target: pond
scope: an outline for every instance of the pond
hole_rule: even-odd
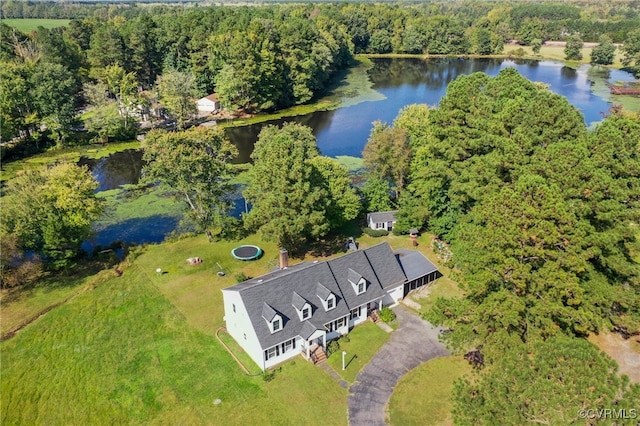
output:
[[[420,103],[436,105],[445,93],[447,85],[458,76],[481,71],[493,76],[506,67],[514,67],[528,79],[548,84],[551,90],[563,96],[581,111],[588,126],[600,121],[611,105],[606,83],[618,81],[633,81],[633,75],[617,70],[604,70],[596,72],[588,66],[583,66],[578,69],[569,68],[558,62],[525,60],[444,58],[426,61],[419,59],[394,58],[390,59],[374,59],[369,74],[374,90],[382,95],[382,101],[364,102],[331,111],[324,111],[247,126],[227,129],[227,133],[233,143],[238,147],[239,155],[235,162],[245,163],[250,161],[250,155],[261,128],[268,124],[280,125],[285,122],[292,121],[312,127],[322,154],[330,157],[343,156],[360,157],[374,121],[393,122],[400,109],[409,104]],[[137,183],[142,167],[142,157],[139,151],[125,151],[97,160],[80,160],[90,167],[100,184],[99,191],[114,190],[127,183]],[[136,225],[145,227],[145,242],[161,242],[169,229],[174,229],[178,219],[173,215],[154,215],[148,219],[155,221],[153,226],[138,218]],[[127,221],[126,230],[113,225],[101,229],[99,225],[96,239],[102,246],[113,240],[122,240],[129,243],[140,242],[138,232],[132,232],[131,223]],[[244,209],[244,202],[238,193],[235,197],[235,215],[239,215]]]
[[[332,111],[324,111],[247,126],[227,129],[227,133],[240,152],[237,162],[248,162],[255,142],[262,127],[267,124],[280,125],[285,122],[292,121],[312,127],[322,155],[334,157],[343,155],[359,157],[369,136],[373,121],[392,123],[401,108],[409,104],[420,103],[436,106],[444,94],[449,83],[459,76],[479,72],[494,76],[506,67],[514,67],[527,79],[548,84],[551,90],[565,97],[582,112],[588,125],[600,121],[611,105],[603,95],[592,92],[593,79],[602,78],[610,82],[635,80],[631,74],[617,70],[604,70],[604,75],[589,74],[590,67],[586,66],[577,70],[569,68],[558,62],[526,60],[448,58],[429,60],[398,58],[373,59],[374,66],[369,73],[374,89],[385,97],[382,101],[366,102]]]

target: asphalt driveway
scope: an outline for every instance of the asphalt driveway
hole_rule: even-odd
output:
[[[400,325],[392,334],[390,339],[361,371],[349,391],[348,406],[349,424],[353,426],[360,426],[385,425],[385,407],[399,379],[410,370],[424,362],[437,357],[449,355],[448,351],[438,340],[438,329],[411,312],[401,305],[393,308]]]

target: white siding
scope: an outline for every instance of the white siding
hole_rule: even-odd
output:
[[[353,327],[367,320],[367,311],[366,304],[359,307],[360,311],[360,314],[351,318],[351,314],[350,313],[349,320],[349,327]],[[357,309],[359,308],[353,308],[355,309],[353,310]]]
[[[288,351],[285,352],[284,342],[277,345],[264,351],[263,355],[266,360],[266,356],[264,353],[268,351],[269,349],[273,350],[277,350],[278,355],[271,357],[267,360],[264,361],[264,367],[269,368],[273,366],[283,362],[296,356],[300,353],[301,347],[301,339],[297,338],[292,339],[295,341],[295,347],[293,347]]]
[[[404,292],[404,284],[397,287],[389,289],[385,295],[383,299],[383,306],[391,306],[395,305],[403,298]]]
[[[327,341],[336,339],[343,335],[347,334],[349,331],[349,317],[345,316],[338,319],[328,324],[324,325],[329,329],[333,328],[333,331],[328,331],[326,335],[326,339]],[[342,326],[337,328],[337,322],[342,318]]]
[[[225,313],[225,320],[227,331],[255,362],[259,366],[264,369],[264,364],[263,351],[258,340],[256,333],[255,333],[245,306],[238,292],[234,291],[228,291],[222,290]]]
[[[218,102],[215,102],[205,98],[203,98],[197,101],[198,110],[202,112],[212,112],[218,109]]]

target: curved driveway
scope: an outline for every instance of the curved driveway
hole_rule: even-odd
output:
[[[431,359],[450,354],[438,340],[438,329],[409,311],[401,305],[393,308],[400,325],[392,334],[390,339],[360,372],[350,390],[348,405],[349,425],[354,426],[360,426],[385,425],[385,407],[399,379],[410,370]]]

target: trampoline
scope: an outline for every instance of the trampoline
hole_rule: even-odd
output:
[[[231,253],[234,258],[240,260],[254,260],[259,258],[263,253],[259,247],[251,245],[243,245],[232,249]]]

